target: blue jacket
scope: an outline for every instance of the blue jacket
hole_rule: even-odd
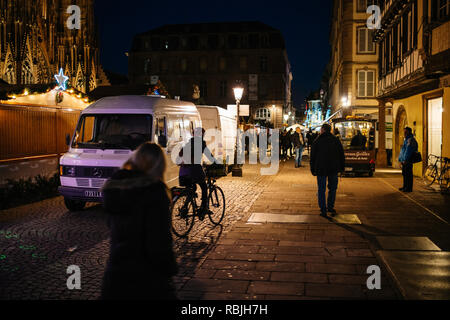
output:
[[[399,158],[399,162],[410,162],[411,158],[413,154],[414,153],[418,151],[418,144],[413,135],[412,134],[407,136],[406,136],[402,147],[400,153]]]

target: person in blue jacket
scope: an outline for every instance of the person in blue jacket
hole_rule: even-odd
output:
[[[412,158],[414,153],[418,151],[418,144],[412,133],[412,129],[407,126],[404,130],[405,139],[402,147],[400,152],[399,159],[398,159],[402,166],[403,183],[403,187],[398,190],[406,192],[412,192],[413,186],[413,165]]]

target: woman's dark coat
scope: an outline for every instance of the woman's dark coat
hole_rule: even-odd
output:
[[[319,135],[312,145],[310,160],[310,167],[311,171],[314,176],[327,176],[334,175],[340,172],[343,172],[345,167],[345,154],[341,143],[339,139],[330,133],[326,133]]]
[[[104,206],[108,216],[108,223],[111,231],[110,254],[103,280],[102,289],[102,299],[170,299],[175,298],[170,282],[171,277],[177,273],[177,266],[172,246],[170,200],[166,186],[163,182],[154,180],[139,171],[120,170],[104,185]]]

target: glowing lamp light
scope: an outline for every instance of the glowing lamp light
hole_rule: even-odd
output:
[[[61,68],[59,72],[59,74],[55,75],[55,78],[58,84],[57,90],[58,89],[62,91],[65,91],[67,88],[66,82],[68,81],[69,77],[67,77],[64,73],[63,69]]]
[[[234,92],[235,100],[240,101],[241,101],[241,100],[243,96],[244,89],[241,87],[237,87],[233,89]]]
[[[347,97],[342,97],[341,101],[343,106],[346,107],[348,107],[349,106],[349,102]]]

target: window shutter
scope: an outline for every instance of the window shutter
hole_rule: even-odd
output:
[[[369,97],[373,97],[375,94],[375,83],[374,79],[375,75],[374,76],[374,71],[367,71],[366,74],[366,96]]]
[[[357,30],[359,31],[359,36],[358,38],[359,42],[358,47],[359,45],[359,51],[361,52],[365,52],[366,50],[366,40],[367,42],[366,35],[366,29],[362,28],[361,28]]]
[[[358,96],[360,97],[364,97],[366,94],[365,88],[366,80],[366,72],[364,71],[358,71]]]

